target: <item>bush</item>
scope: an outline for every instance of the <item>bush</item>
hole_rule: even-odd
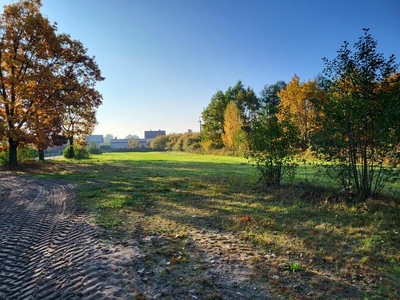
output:
[[[86,159],[90,158],[90,153],[88,148],[87,147],[79,148],[73,148],[73,157],[70,157],[69,155],[69,151],[70,147],[68,146],[64,149],[63,154],[63,156],[68,159],[72,158],[79,159]]]
[[[101,152],[111,152],[112,150],[111,145],[102,145],[99,147]]]
[[[73,152],[71,156],[70,153],[70,146],[68,145],[64,148],[63,153],[63,157],[69,159],[74,158],[76,156],[75,153],[75,151],[76,153],[75,148],[73,148]]]
[[[90,152],[87,147],[85,147],[81,148],[75,149],[75,158],[78,159],[88,159],[90,156]]]
[[[90,142],[87,147],[88,150],[90,154],[102,154],[102,152],[99,146],[94,142]]]
[[[31,146],[26,145],[18,148],[18,159],[20,162],[32,160],[37,158],[38,156],[38,151],[34,148]]]
[[[290,120],[289,114],[285,113],[283,121],[279,121],[276,115],[269,116],[260,115],[253,123],[251,129],[248,134],[249,138],[250,150],[246,153],[246,157],[255,163],[260,174],[259,182],[267,186],[279,186],[284,176],[293,176],[295,168],[294,157],[299,151],[298,146],[298,130]]]
[[[22,162],[32,160],[38,157],[38,151],[34,148],[31,146],[26,145],[18,148],[18,152],[17,154],[18,158],[18,162]],[[9,150],[5,150],[0,152],[0,166],[6,166],[9,162]]]
[[[2,167],[7,165],[9,161],[9,153],[7,149],[6,151],[4,151],[0,152],[0,166],[2,166]]]
[[[181,135],[182,134],[170,134],[166,137],[168,137],[168,140],[166,144],[166,149],[167,151],[171,151],[175,150],[176,147],[177,149],[177,146],[175,146],[179,139]]]
[[[165,151],[167,146],[168,140],[169,142],[169,137],[167,136],[157,136],[157,137],[150,141],[149,148],[153,149],[154,150],[161,151]]]
[[[197,152],[201,150],[201,140],[200,133],[188,133],[184,135],[185,139],[183,141],[182,147],[184,151],[191,152]]]

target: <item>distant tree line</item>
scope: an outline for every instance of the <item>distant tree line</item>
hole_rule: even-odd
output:
[[[149,149],[157,151],[180,151],[200,153],[202,152],[201,144],[201,140],[200,133],[189,132],[185,133],[176,133],[170,134],[163,136],[158,136],[149,142]]]
[[[377,52],[377,42],[372,37],[368,29],[364,29],[364,33],[352,48],[346,41],[339,50],[337,57],[332,60],[324,58],[325,68],[316,79],[302,82],[296,74],[288,84],[282,81],[264,87],[258,97],[251,88],[243,86],[241,81],[224,91],[219,91],[213,95],[209,104],[202,112],[201,148],[206,151],[221,149],[227,149],[246,156],[255,163],[260,173],[260,181],[266,185],[279,185],[284,176],[292,173],[296,165],[295,156],[307,150],[326,163],[329,173],[340,182],[343,189],[353,194],[358,199],[365,199],[381,191],[389,180],[398,180],[400,155],[400,77],[394,55],[386,59],[381,53]]]

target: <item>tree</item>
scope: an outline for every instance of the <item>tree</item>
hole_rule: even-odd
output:
[[[228,88],[225,92],[219,91],[211,98],[211,101],[207,108],[203,110],[202,115],[203,124],[201,132],[202,138],[202,145],[206,150],[213,149],[218,149],[223,147],[222,135],[224,134],[224,116],[227,105],[232,102],[236,105],[240,112],[240,115],[244,125],[247,125],[260,108],[260,103],[254,92],[250,87],[245,88],[241,81],[238,81],[235,86]]]
[[[278,106],[281,100],[280,99],[278,95],[278,91],[279,92],[283,89],[285,89],[287,85],[284,81],[278,81],[274,84],[270,85],[265,85],[263,89],[260,93],[260,104],[262,108],[265,112],[267,111],[271,111],[271,109]]]
[[[107,134],[104,138],[104,144],[107,145],[111,145],[111,140],[113,139],[113,135],[111,134]]]
[[[279,186],[284,177],[294,173],[295,164],[294,163],[294,157],[299,151],[298,145],[299,143],[299,136],[297,127],[293,124],[291,115],[288,109],[280,113],[282,117],[279,119],[276,114],[275,108],[271,106],[271,110],[260,114],[253,121],[248,132],[249,149],[245,157],[255,162],[257,168],[260,174],[259,182],[267,186]]]
[[[63,135],[67,137],[69,144],[69,150],[68,154],[65,158],[74,158],[75,156],[74,145],[75,147],[75,141],[77,141],[78,145],[83,146],[85,139],[94,129],[96,122],[95,112],[92,110],[85,110],[84,106],[72,105],[67,105],[66,110],[63,116],[63,120],[62,124],[63,130]]]
[[[317,123],[318,130],[313,137],[313,147],[320,155],[335,163],[331,166],[337,171],[337,176],[340,180],[343,188],[355,194],[358,199],[363,200],[382,190],[386,181],[392,176],[399,161],[398,151],[400,131],[400,103],[399,98],[400,76],[396,73],[398,66],[393,55],[386,60],[382,54],[377,52],[377,43],[370,34],[368,29],[364,29],[364,33],[354,45],[353,50],[349,48],[349,43],[345,42],[341,47],[336,58],[331,61],[325,58],[325,65],[323,82],[327,93],[327,101],[320,103],[318,108],[321,113]]]
[[[8,141],[9,149],[9,163],[11,168],[17,166],[17,149],[19,145],[28,144],[36,144],[39,151],[59,142],[59,137],[63,135],[71,139],[71,128],[64,123],[72,120],[66,114],[78,114],[91,116],[90,121],[95,121],[95,115],[94,111],[101,103],[101,96],[94,88],[94,83],[103,79],[97,66],[93,59],[86,55],[86,50],[80,42],[72,40],[68,35],[56,33],[57,28],[40,14],[41,0],[19,0],[17,3],[5,6],[0,22],[0,119],[3,124],[0,129]],[[87,119],[86,125],[93,129],[93,124]],[[61,131],[69,127],[68,137]],[[82,107],[82,102],[88,102]]]
[[[67,139],[61,135],[61,122],[60,118],[52,118],[41,123],[39,117],[36,121],[29,124],[29,127],[32,131],[32,138],[33,136],[32,144],[34,144],[38,150],[39,160],[44,160],[44,150],[48,148],[48,147],[59,146],[63,145],[67,143]]]
[[[259,100],[254,92],[250,87],[246,88],[244,87],[243,83],[239,80],[234,87],[229,87],[225,93],[226,105],[228,105],[231,101],[235,103],[240,112],[242,120],[245,124],[249,123],[253,116],[257,113],[260,108],[260,104]]]
[[[41,106],[38,102],[41,98],[36,94],[43,88],[46,92],[48,85],[47,80],[52,68],[51,62],[52,50],[56,43],[55,26],[50,24],[48,20],[41,15],[39,11],[41,4],[39,0],[21,1],[4,7],[4,11],[1,16],[0,27],[0,113],[3,124],[3,132],[8,140],[9,148],[9,163],[11,168],[17,166],[17,149],[20,144],[30,142],[27,137],[29,130],[27,125],[28,119],[32,119]]]
[[[128,147],[131,149],[138,149],[139,147],[139,139],[134,137],[133,137],[129,139],[128,142]]]
[[[80,144],[84,144],[86,137],[92,133],[97,122],[96,117],[96,110],[102,103],[102,96],[95,88],[96,82],[104,80],[98,66],[93,57],[87,56],[87,50],[80,41],[72,40],[68,35],[60,35],[60,39],[63,47],[63,67],[58,71],[59,77],[58,81],[61,88],[57,90],[56,104],[59,109],[62,122],[62,135],[68,138],[70,147],[69,156],[71,159],[74,155],[73,147],[75,139]]]
[[[317,82],[308,80],[308,81],[300,84],[300,79],[296,74],[285,88],[281,89],[277,94],[280,100],[279,106],[281,107],[280,112],[277,117],[281,119],[285,117],[281,114],[288,109],[293,119],[292,120],[297,127],[299,131],[302,142],[303,148],[308,148],[310,143],[310,135],[314,125],[316,115],[316,111],[314,105],[316,102],[323,99],[323,93],[319,88]]]
[[[124,138],[127,139],[135,139],[139,140],[139,137],[136,135],[129,134]]]
[[[202,115],[203,124],[201,133],[202,137],[202,143],[203,147],[207,150],[212,149],[218,149],[223,147],[222,137],[224,120],[224,114],[227,103],[224,93],[222,91],[218,91],[211,99],[211,101],[207,107],[207,108],[203,110]]]
[[[226,148],[230,150],[237,151],[241,149],[244,150],[246,137],[243,128],[243,123],[240,112],[235,103],[232,100],[227,106],[225,110],[224,119],[224,132],[222,135],[222,140]]]

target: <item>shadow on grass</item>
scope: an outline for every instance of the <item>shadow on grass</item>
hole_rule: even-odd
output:
[[[99,223],[118,233],[122,237],[130,233],[132,238],[160,235],[173,239],[177,236],[184,236],[187,244],[193,231],[208,236],[216,233],[227,235],[233,233],[240,239],[248,242],[261,254],[255,263],[256,269],[254,279],[270,283],[277,295],[296,296],[313,299],[329,295],[333,298],[360,298],[364,297],[396,299],[400,297],[400,274],[398,266],[400,262],[399,208],[398,204],[390,199],[383,200],[373,199],[361,204],[346,204],[346,199],[338,197],[330,190],[303,184],[270,189],[262,191],[254,186],[257,176],[254,169],[247,165],[200,162],[184,162],[163,160],[151,161],[118,160],[113,162],[87,162],[78,165],[59,163],[56,172],[41,174],[37,172],[35,176],[61,178],[78,183],[79,203],[96,213]],[[283,268],[291,263],[297,263],[306,269],[302,272],[291,272]],[[129,222],[133,217],[141,221]],[[129,228],[130,224],[136,228]]]

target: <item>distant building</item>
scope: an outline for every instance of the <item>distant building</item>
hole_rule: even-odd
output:
[[[86,138],[86,142],[89,143],[93,142],[97,144],[97,146],[99,146],[103,144],[104,144],[104,140],[103,135],[91,135]]]
[[[110,141],[111,149],[128,149],[129,147],[129,139],[113,139]]]
[[[112,139],[110,142],[111,149],[115,149],[113,150],[120,149],[129,149],[129,143],[130,139]],[[150,142],[146,139],[138,139],[138,148],[147,148],[148,146],[148,142]]]
[[[147,139],[151,139],[149,140],[153,139],[158,136],[164,136],[166,135],[166,131],[165,130],[161,130],[155,131],[149,130],[151,131],[145,131],[144,134],[144,138]]]
[[[139,148],[147,148],[150,141],[154,139],[155,137],[160,136],[164,136],[166,135],[166,131],[162,130],[155,131],[149,130],[151,131],[145,131],[144,134],[145,138],[144,139],[140,139],[138,140],[139,144]],[[112,139],[110,142],[111,149],[115,150],[120,149],[129,149],[129,139]]]

